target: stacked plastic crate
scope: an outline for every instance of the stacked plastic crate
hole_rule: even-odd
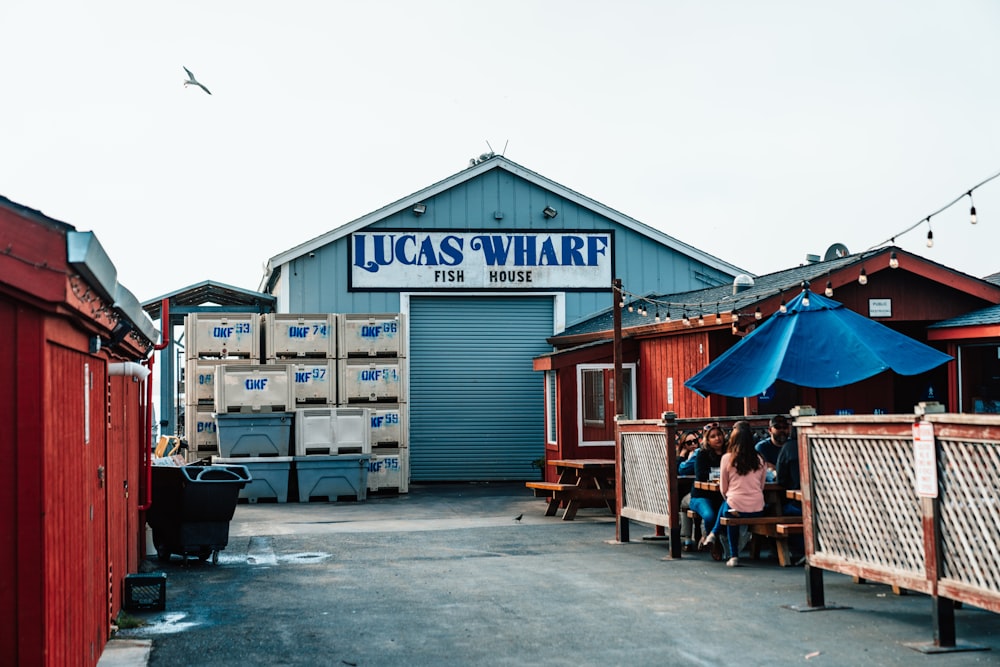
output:
[[[238,497],[254,502],[263,499],[286,503],[291,473],[290,439],[295,405],[291,367],[284,365],[261,364],[258,356],[239,363],[227,363],[218,367],[215,380],[215,420],[218,439],[218,455],[213,457],[213,464],[246,466],[252,480],[241,489]],[[260,350],[266,332],[260,316],[254,315],[261,333],[256,350]]]
[[[220,367],[226,365],[256,363],[260,357],[260,321],[258,313],[198,313],[186,315],[185,322],[185,433],[190,459],[198,459],[218,454],[218,434],[214,414],[216,410],[216,386]]]
[[[370,436],[372,456],[368,473],[368,491],[408,492],[409,470],[407,389],[408,385],[408,372],[405,355],[405,317],[401,314],[362,314],[341,314],[339,323],[338,358],[339,375],[338,404],[342,407],[366,407],[370,413]]]
[[[291,369],[295,409],[293,462],[300,503],[319,498],[334,501],[345,497],[365,500],[367,488],[367,467],[370,457],[367,410],[359,408],[342,409],[337,406],[338,362],[336,351],[339,314],[269,314],[264,316],[265,347],[268,365],[286,365]]]

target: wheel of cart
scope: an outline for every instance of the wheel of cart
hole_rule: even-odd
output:
[[[193,556],[217,565],[220,551],[228,545],[229,523],[234,514],[240,490],[253,479],[245,465],[205,465],[200,463],[183,466],[154,466],[152,470],[152,502],[146,517],[153,531],[153,540],[158,559],[168,561],[173,553],[185,557]]]

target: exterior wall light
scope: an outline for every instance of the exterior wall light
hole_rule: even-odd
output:
[[[419,216],[423,215],[426,211],[427,207],[424,203],[418,203],[413,206],[412,211],[414,215]]]
[[[544,216],[549,219],[555,218],[558,214],[557,210],[550,206],[546,206],[542,212]]]

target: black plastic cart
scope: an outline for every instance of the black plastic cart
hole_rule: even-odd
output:
[[[217,564],[219,552],[228,545],[229,523],[234,514],[240,491],[252,478],[246,465],[206,465],[194,464],[184,466],[154,466],[152,470],[152,502],[146,518],[153,531],[153,541],[159,560],[168,560],[172,554],[196,556],[202,560],[212,559],[213,564]]]

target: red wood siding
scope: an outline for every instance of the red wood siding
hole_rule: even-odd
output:
[[[106,375],[103,361],[49,340],[46,356],[46,395],[44,420],[47,427],[43,443],[43,503],[45,520],[43,554],[46,584],[44,593],[47,659],[59,664],[75,662],[82,664],[96,663],[107,637],[108,601],[105,487],[100,475],[106,475]]]
[[[109,543],[108,556],[109,577],[112,587],[109,614],[121,608],[124,576],[137,570],[145,546],[137,509],[139,493],[139,449],[145,441],[143,406],[145,402],[144,384],[129,376],[109,377],[109,424],[107,454],[107,480],[108,526],[107,531]],[[113,487],[110,480],[121,480]]]
[[[639,405],[638,419],[659,419],[664,411],[673,411],[681,418],[725,414],[726,398],[713,396],[704,399],[684,386],[684,382],[704,368],[708,363],[725,349],[714,340],[721,335],[732,336],[727,328],[724,333],[702,330],[682,335],[645,339],[640,342]],[[673,403],[668,402],[667,383],[669,378],[673,379]]]
[[[0,534],[7,538],[0,541],[0,663],[32,665],[96,665],[108,638],[110,618],[121,608],[121,585],[126,573],[135,571],[145,543],[137,507],[140,447],[150,447],[143,431],[145,384],[128,377],[107,378],[108,361],[145,359],[152,342],[134,334],[94,355],[88,353],[90,339],[97,334],[107,341],[117,320],[113,309],[66,262],[66,233],[73,228],[28,211],[22,216],[16,208],[0,204],[0,233],[5,249],[0,255],[0,461]]]
[[[44,431],[42,413],[45,398],[42,371],[44,367],[44,319],[38,311],[8,301],[14,314],[12,344],[0,346],[3,355],[11,357],[10,372],[0,391],[0,411],[11,406],[10,423],[14,424],[13,437],[0,442],[7,465],[2,467],[8,482],[3,487],[13,489],[12,502],[4,506],[11,513],[3,515],[3,534],[14,535],[16,552],[9,589],[13,592],[11,606],[7,607],[8,596],[4,596],[4,632],[10,627],[10,636],[5,634],[2,649],[3,655],[16,656],[15,664],[41,664],[45,644],[44,599],[45,573],[41,556],[43,552],[42,489],[43,454],[42,440]]]
[[[0,253],[0,275],[3,283],[23,293],[22,297],[51,302],[61,302],[65,296],[66,274],[66,241],[65,230],[25,219],[0,206],[0,228],[7,252]]]
[[[132,477],[138,477],[141,385],[130,378],[115,378],[116,388],[109,393],[105,359],[84,353],[89,335],[73,327],[68,321],[16,302],[0,292],[0,361],[0,455],[6,463],[0,469],[0,529],[9,537],[0,548],[0,653],[13,664],[96,664],[108,638],[110,616],[121,608],[120,592],[110,598],[109,551],[119,587],[127,571],[136,571],[138,548],[136,499],[123,499],[121,470],[130,469]],[[110,466],[107,459],[109,414],[123,423]],[[110,508],[105,501],[108,489],[120,489]],[[104,466],[104,483],[98,472]]]
[[[940,283],[901,269],[883,270],[871,276],[865,287],[854,282],[835,291],[833,298],[852,310],[867,317],[869,313],[869,299],[892,299],[892,318],[873,318],[882,323],[911,321],[920,322],[924,325],[951,318],[995,303],[965,292],[948,283]],[[954,283],[954,273],[942,272],[941,278]],[[922,341],[927,341],[925,332],[915,336]]]

